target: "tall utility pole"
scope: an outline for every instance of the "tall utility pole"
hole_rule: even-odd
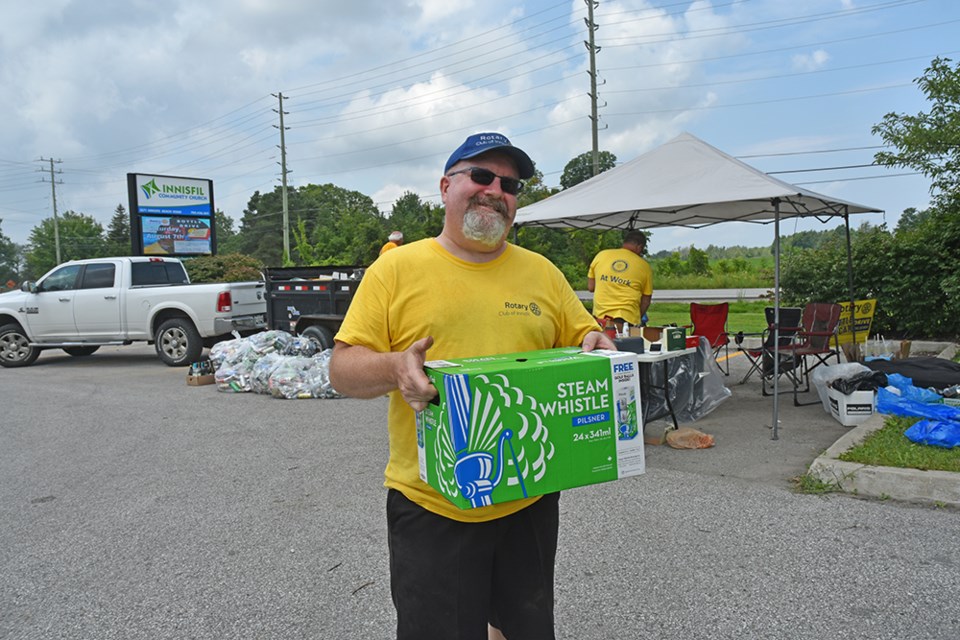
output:
[[[60,171],[54,171],[54,164],[60,164],[63,160],[57,160],[40,158],[40,161],[45,162],[49,161],[50,165],[49,171],[50,175],[54,224],[56,260],[57,265],[61,263],[61,257],[59,229],[56,194],[55,188],[56,184],[55,173],[60,173]]]
[[[592,147],[593,177],[599,174],[598,115],[597,74],[596,69],[596,55],[602,48],[595,45],[594,34],[599,27],[594,21],[594,10],[599,4],[599,0],[585,0],[588,10],[588,16],[585,20],[588,32],[588,41],[583,41],[589,53],[591,88],[591,93]]]
[[[287,174],[288,174],[286,162],[285,135],[284,116],[286,113],[283,109],[283,101],[284,97],[280,91],[278,94],[272,94],[279,98],[279,110],[273,110],[279,114],[280,145],[281,155],[282,189],[282,204],[283,216],[282,221],[283,243],[283,259],[286,264],[290,259],[289,224],[288,197],[287,190]]]

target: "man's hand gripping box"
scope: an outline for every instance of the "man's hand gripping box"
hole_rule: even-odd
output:
[[[426,363],[426,372],[440,394],[417,418],[420,477],[463,510],[641,474],[645,471],[638,365],[636,353],[599,350],[585,353],[577,347]]]

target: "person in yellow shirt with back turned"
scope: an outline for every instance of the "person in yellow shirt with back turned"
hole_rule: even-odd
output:
[[[594,293],[593,314],[602,324],[605,317],[613,318],[619,332],[623,331],[624,321],[635,327],[646,323],[646,313],[652,299],[653,287],[652,269],[642,256],[646,246],[646,235],[637,229],[625,232],[621,248],[601,250],[593,259],[588,269],[588,290]]]

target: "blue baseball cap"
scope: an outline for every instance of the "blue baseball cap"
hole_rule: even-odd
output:
[[[497,150],[511,157],[517,165],[519,179],[530,179],[534,174],[534,164],[527,154],[519,148],[512,145],[507,137],[499,133],[492,132],[490,133],[480,133],[469,136],[453,153],[448,160],[444,169],[445,175],[457,163],[462,160],[469,159],[487,152]]]

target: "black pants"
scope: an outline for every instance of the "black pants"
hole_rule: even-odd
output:
[[[509,516],[488,522],[464,523],[436,515],[411,502],[397,490],[388,491],[387,510],[392,594],[398,617],[397,640],[487,640],[487,622],[500,629],[508,639],[554,640],[554,574],[559,516],[559,494],[546,495],[529,507]]]

